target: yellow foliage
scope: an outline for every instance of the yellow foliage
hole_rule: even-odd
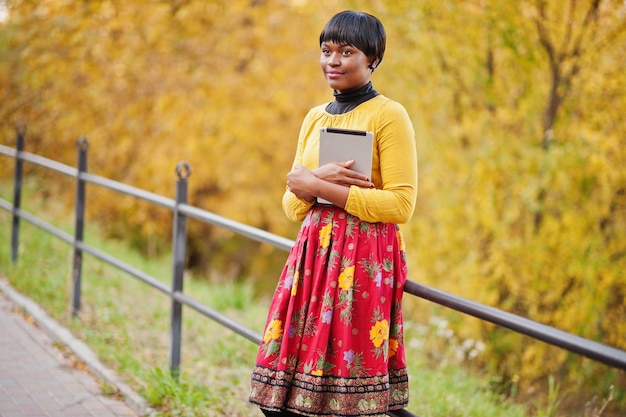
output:
[[[338,1],[320,13],[319,3],[307,0],[125,1],[26,0],[12,4],[0,34],[0,127],[4,143],[10,145],[15,121],[28,123],[27,150],[75,165],[77,137],[90,138],[89,171],[168,196],[173,196],[176,164],[183,159],[191,164],[190,203],[214,212],[292,238],[297,228],[283,217],[279,204],[293,156],[300,122],[309,107],[333,99],[319,72],[317,36],[333,12],[349,8],[376,13],[386,25],[389,41],[382,67],[372,76],[376,90],[404,104],[415,123],[420,166],[418,207],[414,219],[403,227],[409,257],[411,278],[626,350],[626,143],[626,95],[624,5],[621,0],[575,2],[410,0]],[[565,352],[474,320],[457,324],[460,334],[488,342],[485,364],[508,380],[515,376],[521,387],[530,387],[550,374],[586,381],[587,386],[620,383],[615,374],[583,361],[575,363]],[[274,282],[284,254],[190,222],[190,257],[196,265]],[[171,213],[90,187],[89,217],[106,223],[111,234],[164,251],[171,231]],[[0,177],[10,177],[12,165],[0,163]],[[70,203],[74,197],[58,188]]]

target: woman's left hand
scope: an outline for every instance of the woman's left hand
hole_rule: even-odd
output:
[[[312,171],[305,167],[297,164],[292,171],[287,174],[287,187],[295,196],[306,201],[311,202],[315,201],[316,196],[313,192],[315,184],[319,179],[314,175]]]

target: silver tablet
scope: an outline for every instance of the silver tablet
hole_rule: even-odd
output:
[[[355,162],[350,168],[365,175],[371,179],[373,148],[373,133],[369,131],[322,127],[320,131],[319,166],[331,163],[348,161],[353,159]],[[331,204],[326,200],[318,198],[318,202],[325,204]]]

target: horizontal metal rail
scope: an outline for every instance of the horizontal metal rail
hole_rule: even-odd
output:
[[[408,280],[405,285],[405,292],[480,319],[506,328],[581,355],[626,371],[626,352],[558,329],[526,318],[455,295]]]
[[[3,154],[11,157],[15,159],[17,156],[17,150],[14,148],[3,145],[0,144],[0,154]]]
[[[5,209],[5,210],[10,212],[13,211],[13,207],[11,202],[8,201],[1,198],[0,199],[0,208]]]
[[[282,237],[278,236],[262,230],[226,218],[186,204],[180,204],[178,210],[189,217],[211,224],[219,226],[259,242],[269,244],[277,248],[289,251],[293,245],[295,241]]]
[[[156,278],[108,254],[82,242],[76,242],[76,246],[85,252],[121,270],[149,285],[165,294],[170,294],[171,290],[170,287],[160,281]]]
[[[189,296],[177,291],[172,293],[172,297],[179,302],[195,310],[205,316],[226,327],[256,344],[260,344],[261,340],[261,335],[258,333],[242,325],[213,309],[205,305]]]
[[[626,352],[528,319],[493,307],[488,306],[408,280],[404,289],[408,293],[517,332],[620,369],[626,370]],[[19,157],[32,163],[69,175],[79,176],[85,181],[156,204],[171,210],[175,208],[175,200],[109,179],[86,173],[79,173],[76,169],[54,161],[21,151]],[[269,244],[277,248],[288,251],[293,246],[294,241],[226,218],[196,207],[181,203],[177,210],[191,218],[221,227],[259,242]],[[165,293],[171,293],[171,289],[156,279],[82,242],[78,242],[79,247],[97,258],[109,263]],[[66,242],[71,244],[75,241],[70,235],[50,225],[25,211],[18,209],[17,215]],[[183,303],[212,319],[216,320],[214,312],[209,309],[205,310],[196,302],[184,299]],[[19,152],[0,144],[0,153],[15,157]],[[10,202],[0,199],[0,207],[11,212],[12,206]],[[232,327],[227,325],[232,330],[242,334],[238,329],[238,324],[234,323]],[[256,342],[256,336],[252,333],[247,338]]]
[[[0,145],[0,154],[11,156],[34,164],[66,175],[75,178],[124,194],[173,210],[176,204],[174,199],[165,197],[136,187],[113,180],[92,174],[84,172],[79,173],[78,169],[59,162],[24,151],[19,152],[4,145]]]
[[[626,351],[602,344],[514,314],[408,280],[405,286],[405,292],[446,307],[581,355],[613,367],[626,370]],[[0,145],[0,154],[23,160],[102,187],[143,200],[205,223],[217,226],[262,243],[287,251],[292,248],[294,241],[229,219],[185,203],[177,203],[175,199],[168,198],[129,185],[88,173],[52,160],[26,152]],[[75,238],[20,208],[14,208],[12,203],[0,198],[0,208],[9,211],[62,240],[123,271],[168,295],[177,302],[191,308],[242,336],[256,344],[260,343],[262,336],[196,300],[180,291],[175,291],[169,286],[155,278]],[[407,410],[398,410],[387,413],[394,417],[417,417]]]
[[[143,200],[168,209],[172,211],[176,204],[174,199],[165,197],[148,191],[113,180],[109,179],[89,173],[82,172],[76,176],[81,180],[86,182],[101,186],[105,188]]]
[[[77,169],[61,163],[26,152],[19,152],[19,158],[26,161],[45,167],[57,172],[80,179],[86,182],[149,202],[173,211],[176,205],[176,200],[113,180],[89,173],[79,173]],[[259,242],[269,244],[277,248],[288,251],[293,245],[294,241],[232,220],[193,206],[181,203],[177,209],[182,213],[190,217],[206,223],[221,227]],[[0,153],[17,158],[18,151],[0,144]],[[11,206],[6,206],[7,210],[11,211]]]
[[[73,236],[58,228],[33,215],[27,212],[22,209],[18,209],[14,211],[19,217],[29,222],[50,234],[69,244],[73,244],[74,240]],[[0,203],[4,209],[8,203],[6,200],[0,199]]]
[[[170,294],[171,290],[168,286],[160,281],[156,278],[98,249],[83,242],[76,242],[72,236],[60,229],[48,223],[21,209],[15,212],[23,219],[58,238],[62,241],[70,245],[76,244],[80,249],[128,274],[157,289],[166,294]],[[0,207],[11,211],[11,206],[9,202],[0,198]]]
[[[42,167],[48,168],[66,175],[75,177],[79,171],[75,168],[67,165],[41,156],[23,151],[19,152],[12,148],[10,148],[4,145],[0,145],[0,154],[5,154],[14,158],[18,158]]]

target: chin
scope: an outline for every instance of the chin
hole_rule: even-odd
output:
[[[332,80],[327,80],[327,83],[328,85],[331,89],[340,91],[341,90],[345,88],[340,84],[342,83],[337,83],[336,81]]]

